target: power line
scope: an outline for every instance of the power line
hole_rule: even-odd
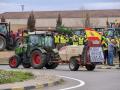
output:
[[[24,10],[24,5],[21,5],[21,9],[23,13]]]

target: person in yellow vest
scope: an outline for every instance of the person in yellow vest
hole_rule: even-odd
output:
[[[60,42],[58,50],[62,47],[66,45],[66,38],[64,34],[60,34]]]
[[[106,66],[106,62],[108,65],[108,44],[107,40],[102,40],[102,45],[104,57],[104,63]]]
[[[66,43],[66,37],[62,34],[60,37],[60,43],[65,45]]]
[[[79,41],[79,45],[83,45],[84,43],[84,39],[81,35],[78,40],[79,40],[78,43]]]
[[[72,38],[73,44],[74,45],[78,45],[79,44],[78,41],[78,36],[74,34]]]
[[[57,34],[55,36],[54,34],[54,39],[55,47],[58,48],[59,48],[60,40],[60,36],[61,35]]]

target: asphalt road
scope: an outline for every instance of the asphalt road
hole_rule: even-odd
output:
[[[55,75],[66,76],[62,78],[66,81],[63,84],[51,87],[47,87],[41,90],[120,90],[120,69],[96,69],[93,71],[87,71],[86,69],[82,68],[81,68],[77,71],[70,71],[68,67],[68,65],[59,65],[56,69],[52,70],[42,69],[39,70],[39,69],[36,71],[43,73],[43,72],[47,73],[51,73]],[[1,65],[0,68],[1,69],[10,69],[9,66],[5,65]],[[82,86],[79,85],[83,82],[79,82],[78,80],[80,80],[84,82],[85,84]],[[30,68],[32,69],[26,69],[33,72],[37,70]],[[21,67],[19,67],[19,69],[24,69]],[[72,87],[74,89],[69,89]],[[65,78],[68,77],[70,78]]]

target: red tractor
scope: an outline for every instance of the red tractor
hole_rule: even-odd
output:
[[[0,51],[1,51],[5,49],[12,50],[18,45],[20,40],[19,36],[15,36],[17,35],[13,33],[10,29],[10,22],[9,24],[4,22],[0,23]]]

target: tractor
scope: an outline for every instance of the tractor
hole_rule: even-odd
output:
[[[9,50],[10,50],[14,49],[16,45],[18,45],[19,40],[20,41],[19,37],[15,37],[17,36],[13,37],[11,34],[10,27],[10,22],[9,24],[4,22],[1,22],[0,25],[0,51],[4,50],[5,48]]]
[[[11,57],[10,56],[9,63],[10,67],[12,68],[16,68],[21,64],[22,64],[24,68],[30,68],[31,66],[36,69],[40,69],[44,67],[44,66],[49,69],[53,69],[57,67],[58,63],[50,63],[50,61],[54,61],[56,57],[57,59],[58,55],[58,54],[54,48],[53,50],[54,46],[52,42],[53,42],[53,37],[51,35],[43,33],[42,31],[38,32],[40,31],[36,32],[38,31],[34,32],[31,33],[31,31],[27,36],[23,36],[23,39],[21,45],[15,49],[15,54],[17,55],[15,55]]]
[[[79,46],[73,45],[64,46],[58,50],[56,49],[54,44],[54,40],[53,36],[51,32],[37,31],[34,32],[30,32],[26,37],[25,35],[20,46],[15,49],[15,55],[9,58],[9,66],[12,68],[16,68],[20,65],[22,64],[24,68],[28,68],[32,67],[35,69],[41,69],[44,67],[46,67],[48,69],[55,69],[59,64],[60,63],[65,63],[69,64],[69,67],[71,71],[75,71],[79,69],[79,66],[86,66],[86,69],[90,71],[94,70],[96,65],[96,64],[101,63],[103,59],[101,56],[101,53],[103,57],[102,49],[98,47],[100,47],[100,42],[96,40],[94,41],[90,41],[84,45]]]

